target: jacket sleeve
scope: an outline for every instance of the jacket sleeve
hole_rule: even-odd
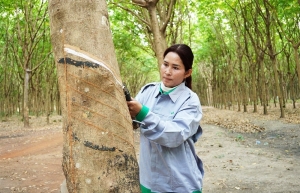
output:
[[[146,124],[141,126],[141,132],[144,136],[150,140],[163,146],[170,147],[170,148],[179,146],[180,145],[189,138],[201,134],[199,130],[199,124],[202,117],[202,110],[200,102],[198,97],[195,93],[191,93],[193,94],[181,105],[179,109],[175,115],[172,119],[166,120],[163,119],[158,115],[150,111],[144,119],[142,123]]]

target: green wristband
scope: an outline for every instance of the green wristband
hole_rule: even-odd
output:
[[[147,114],[148,114],[149,110],[149,108],[143,105],[139,113],[137,114],[136,119],[136,120],[141,121],[143,121]]]

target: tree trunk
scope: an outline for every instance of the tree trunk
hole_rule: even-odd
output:
[[[252,91],[251,89],[252,95],[253,107],[253,111],[254,113],[257,112],[257,97],[256,82],[256,64],[253,64],[252,62],[251,67],[251,83]]]
[[[266,90],[267,92],[266,85],[265,69],[264,62],[264,53],[262,52],[257,53],[257,62],[260,69],[259,71],[261,92],[261,101],[263,108],[263,114],[266,115],[268,114],[267,105],[267,95]]]
[[[300,61],[299,57],[298,50],[300,43],[299,41],[297,44],[293,44],[294,57],[296,65],[296,70],[298,77],[298,83],[300,89]]]
[[[163,63],[163,57],[162,57],[164,52],[167,47],[166,39],[165,35],[165,31],[161,31],[157,17],[157,13],[155,5],[153,4],[154,5],[150,5],[148,8],[149,13],[152,26],[155,53],[158,61],[158,70]]]
[[[268,4],[266,0],[264,0],[265,12],[266,13],[264,17],[266,32],[266,43],[268,51],[268,54],[272,63],[272,65],[274,76],[274,80],[276,92],[276,96],[278,97],[279,101],[280,109],[281,113],[280,118],[284,118],[285,116],[283,104],[284,103],[283,99],[283,95],[282,91],[280,87],[278,71],[278,65],[276,57],[277,53],[275,51],[275,44],[273,32],[274,29],[272,28],[274,24],[273,25],[274,21],[272,19],[272,15],[271,15],[273,10],[269,10]]]
[[[87,192],[139,192],[138,164],[136,158],[131,120],[125,99],[116,58],[109,25],[106,0],[96,1],[49,0],[49,7],[51,34],[53,49],[57,66],[63,122],[64,143],[63,148],[63,170],[66,178],[67,188],[70,193]]]
[[[159,0],[154,0],[150,1],[146,0],[132,0],[133,3],[147,10],[146,14],[142,17],[147,19],[142,20],[149,29],[148,31],[149,35],[149,42],[151,43],[153,51],[154,51],[157,58],[158,66],[158,70],[163,62],[163,57],[162,57],[164,52],[167,47],[166,32],[167,27],[170,22],[171,16],[176,4],[176,0],[164,1],[159,2]],[[157,7],[159,3],[162,3],[161,7]],[[136,16],[139,17],[141,16]]]
[[[29,81],[31,73],[32,72],[28,69],[25,69],[24,87],[23,98],[23,119],[24,127],[27,128],[29,127]]]

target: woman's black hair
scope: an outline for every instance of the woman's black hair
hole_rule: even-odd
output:
[[[193,53],[191,49],[188,45],[184,44],[175,44],[166,49],[164,53],[164,57],[170,52],[174,52],[178,54],[182,61],[184,65],[185,69],[185,71],[189,71],[187,70],[192,69],[193,61],[194,57]],[[191,89],[192,89],[192,77],[190,76],[185,79],[185,85]]]

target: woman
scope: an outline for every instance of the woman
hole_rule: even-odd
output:
[[[139,160],[141,193],[155,192],[162,193],[168,192],[185,193],[201,193],[202,187],[202,181],[204,172],[202,163],[195,152],[194,144],[203,132],[199,124],[202,114],[201,104],[198,97],[191,89],[191,79],[193,59],[194,57],[191,48],[184,44],[175,44],[165,50],[164,55],[164,62],[160,68],[161,82],[148,84],[143,87],[135,98],[127,102],[130,113],[136,120],[141,122],[140,128],[141,132],[140,141],[140,162]]]

